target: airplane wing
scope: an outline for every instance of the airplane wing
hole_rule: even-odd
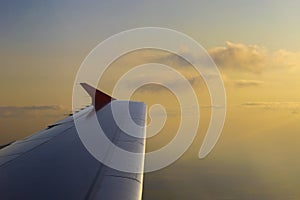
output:
[[[10,200],[11,199],[36,199],[51,200],[102,199],[115,200],[113,199],[132,200],[142,199],[143,173],[127,173],[113,169],[103,164],[93,157],[84,146],[79,137],[75,126],[73,115],[66,118],[51,125],[47,128],[24,139],[16,141],[0,150],[0,199]],[[133,149],[138,153],[145,153],[145,138],[139,138],[133,136],[136,134],[141,135],[145,134],[145,129],[137,129],[138,133],[133,133],[127,134],[122,130],[118,126],[114,121],[110,107],[112,101],[120,107],[125,106],[129,104],[133,113],[129,114],[136,116],[145,128],[145,118],[146,108],[145,103],[129,101],[130,102],[116,100],[94,88],[86,84],[82,84],[83,88],[89,93],[92,98],[93,105],[87,107],[76,114],[80,118],[88,121],[91,112],[96,113],[98,121],[107,137],[114,143],[127,149]],[[132,166],[143,166],[144,157],[140,157],[132,162]]]

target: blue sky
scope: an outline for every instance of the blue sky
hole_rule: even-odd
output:
[[[72,47],[88,43],[98,42],[115,33],[131,28],[147,26],[160,26],[175,29],[186,33],[193,37],[206,47],[210,47],[222,44],[227,40],[232,41],[264,45],[270,48],[275,49],[282,48],[292,50],[300,50],[299,43],[300,28],[298,24],[300,17],[299,9],[300,5],[299,1],[269,1],[271,0],[255,1],[190,1],[186,2],[180,1],[149,1],[145,2],[137,1],[31,1],[2,1],[0,11],[1,34],[0,37],[1,43],[7,44],[16,43],[17,47],[30,48],[43,48],[42,45],[54,45]]]

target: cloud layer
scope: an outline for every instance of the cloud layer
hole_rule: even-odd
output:
[[[53,116],[62,115],[60,114],[66,111],[66,110],[63,106],[59,105],[48,105],[38,106],[35,105],[31,106],[0,106],[0,117],[3,118],[20,117],[29,116],[31,117],[44,116],[46,115],[51,116],[49,115]]]
[[[300,102],[246,102],[241,104],[241,106],[248,108],[256,108],[268,110],[282,110],[289,111],[293,114],[298,114],[300,111]]]

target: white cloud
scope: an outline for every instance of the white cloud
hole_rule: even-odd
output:
[[[249,45],[238,43],[226,42],[225,47],[217,47],[213,48],[208,51],[211,56],[218,66],[222,68],[229,68],[237,70],[243,70],[252,72],[259,73],[266,69],[274,68],[278,67],[282,68],[283,67],[300,67],[300,52],[294,52],[285,50],[271,51],[268,50],[264,47],[257,45]]]

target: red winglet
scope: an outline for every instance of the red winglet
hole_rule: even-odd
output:
[[[116,99],[106,94],[91,86],[85,83],[80,83],[80,84],[86,91],[91,97],[92,99],[92,103],[94,106],[96,111],[97,111],[103,107],[107,104]]]

